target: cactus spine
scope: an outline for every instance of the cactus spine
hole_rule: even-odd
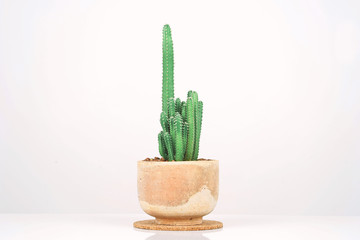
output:
[[[198,160],[199,146],[201,130],[202,118],[203,103],[199,101],[197,92],[193,91],[189,91],[187,95],[187,100],[182,102],[180,98],[174,98],[174,72],[173,45],[170,26],[166,24],[163,28],[163,40],[162,44],[163,54],[163,70],[162,93],[162,112],[160,116],[160,122],[163,130],[158,134],[159,150],[161,156],[166,160],[172,161],[173,160],[179,161],[188,160]]]

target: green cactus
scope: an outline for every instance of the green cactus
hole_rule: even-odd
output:
[[[180,98],[174,98],[174,71],[173,48],[170,25],[165,25],[163,29],[163,71],[162,94],[162,112],[160,116],[160,121],[162,130],[158,135],[159,151],[161,156],[166,160],[173,161],[194,160],[198,159],[202,119],[203,102],[199,101],[197,92],[193,91],[188,91],[187,96],[187,100],[182,102]]]

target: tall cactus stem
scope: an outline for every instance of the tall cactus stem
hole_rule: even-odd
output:
[[[168,113],[168,99],[170,98],[174,98],[174,68],[173,43],[171,34],[171,30],[169,25],[164,25],[163,30],[162,50],[163,52],[163,68],[162,101],[162,109],[167,115]]]

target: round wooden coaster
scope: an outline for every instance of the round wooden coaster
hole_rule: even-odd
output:
[[[183,226],[169,225],[163,225],[157,224],[156,225],[155,220],[142,220],[144,221],[140,221],[134,222],[133,226],[136,228],[151,230],[172,231],[192,231],[205,230],[209,230],[218,229],[223,227],[223,223],[219,222],[220,221],[207,220],[203,220],[202,224],[194,225]]]

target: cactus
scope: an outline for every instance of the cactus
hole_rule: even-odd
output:
[[[163,54],[163,70],[162,93],[162,111],[160,117],[160,122],[162,130],[158,135],[159,151],[161,156],[166,160],[173,161],[194,160],[198,159],[201,128],[202,120],[203,102],[199,101],[197,92],[193,91],[188,91],[186,101],[183,101],[179,98],[174,99],[174,70],[173,47],[170,25],[165,25],[163,28],[163,40],[162,44]]]

